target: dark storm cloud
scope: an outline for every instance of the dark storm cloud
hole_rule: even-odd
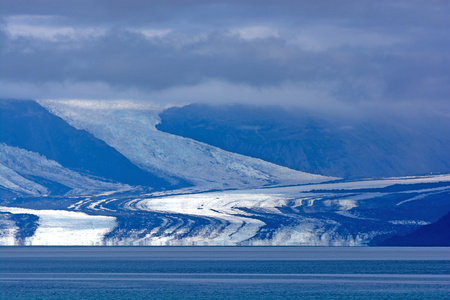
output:
[[[158,101],[229,101],[268,102],[294,104],[305,101],[321,107],[333,101],[341,104],[409,102],[424,106],[445,105],[450,94],[450,67],[449,2],[438,1],[162,1],[1,1],[1,31],[0,82],[3,94],[9,97],[25,96],[34,98],[59,97],[101,97],[98,92],[99,84],[106,91],[104,99],[116,94],[125,97],[162,99]],[[35,95],[26,95],[25,90]]]
[[[119,30],[110,31],[98,38],[84,41],[35,41],[29,38],[18,39],[9,45],[10,49],[5,56],[3,67],[9,79],[36,82],[44,82],[62,78],[78,81],[105,81],[114,85],[135,86],[150,89],[162,89],[177,85],[196,84],[209,79],[220,79],[235,83],[245,83],[256,86],[277,85],[287,80],[312,80],[319,75],[321,65],[328,62],[318,62],[322,55],[310,54],[285,45],[285,41],[276,38],[247,41],[231,36],[225,36],[218,32],[211,33],[197,41],[190,42],[186,45],[178,46],[178,41],[189,38],[181,34],[170,34],[163,39],[147,40],[142,34]],[[282,52],[285,57],[281,59],[272,52]]]

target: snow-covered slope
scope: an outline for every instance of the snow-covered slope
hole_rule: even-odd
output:
[[[70,192],[66,195],[92,195],[104,191],[120,191],[132,189],[127,185],[103,181],[89,177],[63,167],[55,161],[49,160],[45,157],[36,153],[0,143],[0,186],[10,190],[36,196],[44,196],[48,194],[50,190],[38,183],[32,180],[42,178],[49,181],[56,182],[70,189]],[[31,179],[23,178],[28,175]]]
[[[183,182],[175,186],[155,175],[145,171],[133,164],[115,149],[86,131],[76,129],[60,118],[52,114],[36,102],[29,100],[8,100],[0,99],[0,143],[38,153],[66,168],[94,176],[108,179],[115,182],[119,182],[135,186],[139,185],[156,189],[167,189],[183,186]]]
[[[8,190],[9,190],[30,195],[44,195],[48,194],[48,189],[39,184],[25,178],[10,168],[0,163],[0,186]],[[4,156],[4,152],[0,152],[0,157]],[[4,145],[0,144],[0,148],[4,148]]]
[[[231,189],[238,189],[280,185],[287,185],[328,181],[334,178],[300,172],[296,171],[257,159],[228,152],[206,144],[189,139],[158,131],[155,126],[159,121],[158,115],[163,108],[129,102],[91,101],[47,101],[38,102],[51,112],[78,129],[85,129],[117,150],[137,165],[152,172],[169,176],[180,177],[194,184],[193,190]]]

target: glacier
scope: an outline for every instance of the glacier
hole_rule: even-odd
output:
[[[382,190],[390,186],[403,185],[404,189],[398,194],[403,195],[413,195],[418,192],[414,184],[450,182],[450,175],[424,177],[398,178],[352,182],[326,183],[287,187],[215,192],[161,197],[129,201],[126,206],[128,209],[140,211],[159,212],[167,215],[181,213],[188,215],[219,220],[221,226],[216,226],[216,231],[200,231],[194,235],[189,235],[180,239],[174,239],[173,228],[163,237],[154,235],[157,229],[140,239],[142,243],[153,245],[169,244],[182,245],[275,245],[353,246],[365,244],[382,230],[392,230],[393,225],[411,225],[426,224],[426,222],[413,220],[405,221],[392,220],[388,213],[385,220],[366,217],[357,210],[363,211],[367,205],[373,205],[372,201],[377,200],[380,207],[394,205],[390,203],[383,203],[383,198],[393,193]],[[345,224],[333,217],[335,215],[346,218],[346,224],[356,220],[363,220],[379,223],[372,230],[356,233],[341,231]],[[264,215],[276,220],[290,219],[288,223],[268,228],[264,221]],[[447,184],[444,188],[424,189],[423,199],[436,192],[449,191]],[[327,214],[326,218],[314,218],[314,210]],[[178,224],[178,231],[187,231],[188,224]],[[364,187],[367,191],[360,191]],[[265,234],[260,234],[265,230]]]
[[[136,166],[168,181],[183,180],[189,184],[159,189],[143,186],[136,186],[93,175],[87,170],[70,168],[39,153],[0,142],[0,245],[206,245],[210,246],[233,245],[361,246],[372,245],[394,235],[408,234],[421,226],[435,222],[450,209],[450,174],[348,180],[296,171],[258,159],[233,153],[190,139],[159,131],[155,127],[160,120],[158,115],[164,107],[127,101],[63,101],[41,100],[40,104],[75,128],[88,131],[124,156]]]
[[[306,183],[329,181],[337,178],[323,176],[301,172],[253,158],[225,151],[200,142],[159,131],[155,127],[160,121],[158,114],[162,111],[163,107],[124,101],[80,101],[72,100],[62,101],[40,100],[40,104],[76,128],[86,130],[113,147],[138,166],[147,170],[170,176],[183,178],[193,184],[189,191],[205,191],[219,189],[240,189],[279,185],[290,185]]]
[[[22,242],[28,245],[54,245],[59,244],[82,245],[143,245],[166,246],[202,245],[209,246],[236,245],[359,246],[367,245],[378,236],[406,233],[425,224],[431,223],[444,211],[450,209],[450,175],[431,176],[359,181],[322,183],[280,187],[240,190],[230,190],[195,193],[180,191],[145,193],[135,190],[114,193],[110,191],[92,196],[82,196],[67,198],[63,196],[45,196],[52,202],[45,207],[33,209],[34,204],[25,197],[16,199],[7,206],[0,207],[0,211],[15,214],[30,214],[38,216],[38,226],[34,234]],[[20,229],[9,221],[0,219],[0,241],[4,244],[18,244],[14,236]],[[44,198],[38,197],[38,202]]]

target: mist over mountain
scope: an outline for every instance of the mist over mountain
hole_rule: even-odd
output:
[[[159,130],[194,139],[226,150],[261,159],[301,171],[331,176],[348,178],[402,176],[446,172],[450,172],[450,135],[450,119],[439,115],[409,119],[402,114],[376,115],[369,118],[335,114],[322,115],[298,108],[286,109],[273,106],[220,105],[192,104],[181,107],[174,107],[167,109],[160,114],[161,123],[156,126]]]

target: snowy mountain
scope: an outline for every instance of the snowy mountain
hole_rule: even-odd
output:
[[[199,141],[158,130],[164,108],[147,104],[118,101],[23,101],[1,100],[0,106],[0,245],[272,245],[376,245],[393,236],[406,235],[438,220],[450,210],[450,175],[416,176],[365,180],[345,179],[302,172],[259,159],[227,151]],[[242,139],[247,144],[255,136],[248,135]],[[210,132],[208,140],[222,140]],[[179,131],[189,132],[193,129],[187,125]],[[199,132],[210,129],[202,125]],[[225,135],[224,131],[218,130],[218,135]]]
[[[209,145],[189,139],[159,131],[154,127],[160,122],[159,115],[163,108],[150,106],[142,107],[132,103],[122,102],[52,101],[40,101],[41,105],[45,106],[49,111],[65,120],[75,128],[86,130],[116,149],[136,165],[147,171],[172,177],[181,178],[194,185],[193,190],[233,189],[252,188],[267,186],[299,184],[332,180],[333,178],[296,171],[257,159],[225,151]]]
[[[115,149],[86,131],[75,129],[60,118],[50,113],[36,102],[29,101],[0,100],[0,115],[0,142],[15,147],[37,153],[57,162],[67,168],[94,176],[106,178],[127,184],[151,186],[155,188],[162,188],[170,186],[168,182],[161,178],[137,167]]]
[[[55,161],[49,160],[40,154],[4,144],[0,144],[0,167],[2,180],[0,186],[15,192],[28,194],[34,196],[47,196],[50,194],[62,194],[66,196],[77,195],[94,195],[100,192],[129,190],[132,188],[127,185],[105,181],[84,175],[63,167]]]

